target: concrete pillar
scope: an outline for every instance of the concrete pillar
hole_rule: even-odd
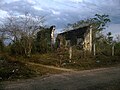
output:
[[[89,48],[90,52],[92,52],[92,25],[90,26],[90,30],[89,35],[90,33],[89,38],[90,38],[89,45],[90,45]]]
[[[54,33],[55,31],[55,26],[51,26],[50,28],[51,32],[51,47],[53,47],[55,43],[55,37]]]

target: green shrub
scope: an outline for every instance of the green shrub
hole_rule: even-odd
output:
[[[0,78],[3,80],[10,80],[14,79],[27,78],[31,77],[35,75],[34,72],[35,71],[33,71],[26,66],[25,64],[18,61],[14,61],[11,57],[10,59],[7,55],[5,55],[1,57],[0,62]]]

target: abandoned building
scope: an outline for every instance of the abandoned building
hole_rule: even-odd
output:
[[[58,34],[57,39],[58,47],[60,47],[64,45],[65,46],[71,47],[72,46],[80,46],[82,50],[83,49],[87,51],[90,51],[91,53],[92,47],[92,27],[90,26],[83,26],[85,27],[80,27],[72,30],[66,31],[62,33]]]
[[[44,28],[42,27],[38,33],[37,31],[37,38],[36,36],[38,45],[36,46],[41,50],[38,50],[39,52],[44,51],[48,51],[51,47],[54,47],[55,41],[54,30],[55,32],[55,26],[54,25],[49,28]],[[44,49],[45,50],[43,50],[43,49]]]
[[[92,28],[89,24],[88,26],[80,27],[79,27],[75,29],[63,32],[58,34],[56,38],[55,37],[55,33],[54,35],[55,30],[55,26],[51,26],[50,28],[45,28],[37,33],[37,38],[40,40],[37,40],[41,42],[39,43],[41,43],[45,46],[49,48],[54,48],[55,45],[57,45],[57,47],[61,47],[63,46],[68,47],[77,46],[81,49],[83,50],[90,51],[91,53],[92,49]]]

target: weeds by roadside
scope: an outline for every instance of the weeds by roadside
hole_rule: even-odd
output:
[[[7,81],[13,80],[26,79],[38,76],[46,75],[47,74],[52,74],[61,73],[62,71],[51,69],[47,68],[34,65],[32,65],[26,64],[25,60],[28,60],[28,58],[20,57],[20,58],[12,56],[5,54],[0,54],[0,81],[4,81],[9,80]]]
[[[60,58],[59,54],[55,53],[48,53],[44,54],[35,54],[28,58],[27,58],[20,56],[11,56],[7,54],[0,54],[0,80],[8,80],[21,79],[30,78],[36,76],[40,76],[48,74],[52,74],[61,73],[62,71],[52,69],[38,66],[34,65],[30,65],[25,63],[30,62],[40,64],[52,66],[66,68],[68,69],[81,70],[91,69],[103,67],[107,67],[115,65],[120,63],[119,58],[119,56],[113,56],[97,55],[95,57],[90,55],[90,56],[85,57],[81,57],[78,55],[72,56],[74,57],[70,60],[69,61],[68,55],[62,54],[62,60],[60,60]]]
[[[18,61],[13,61],[9,59],[11,58],[7,59],[9,58],[5,56],[0,56],[0,81],[8,80],[21,79],[25,79],[30,78],[34,76],[35,76],[35,72],[25,65],[26,64]]]

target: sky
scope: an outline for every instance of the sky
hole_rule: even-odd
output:
[[[50,26],[51,25],[56,25],[56,31],[59,32],[69,23],[74,23],[74,22],[82,20],[87,18],[94,17],[95,14],[108,14],[110,17],[111,21],[108,25],[107,29],[103,31],[105,31],[105,33],[110,31],[111,32],[115,35],[118,34],[120,34],[120,0],[0,0],[0,18],[1,20],[8,16],[12,14],[17,16],[25,14],[25,12],[27,12],[31,14],[33,16],[45,16],[45,24]]]

